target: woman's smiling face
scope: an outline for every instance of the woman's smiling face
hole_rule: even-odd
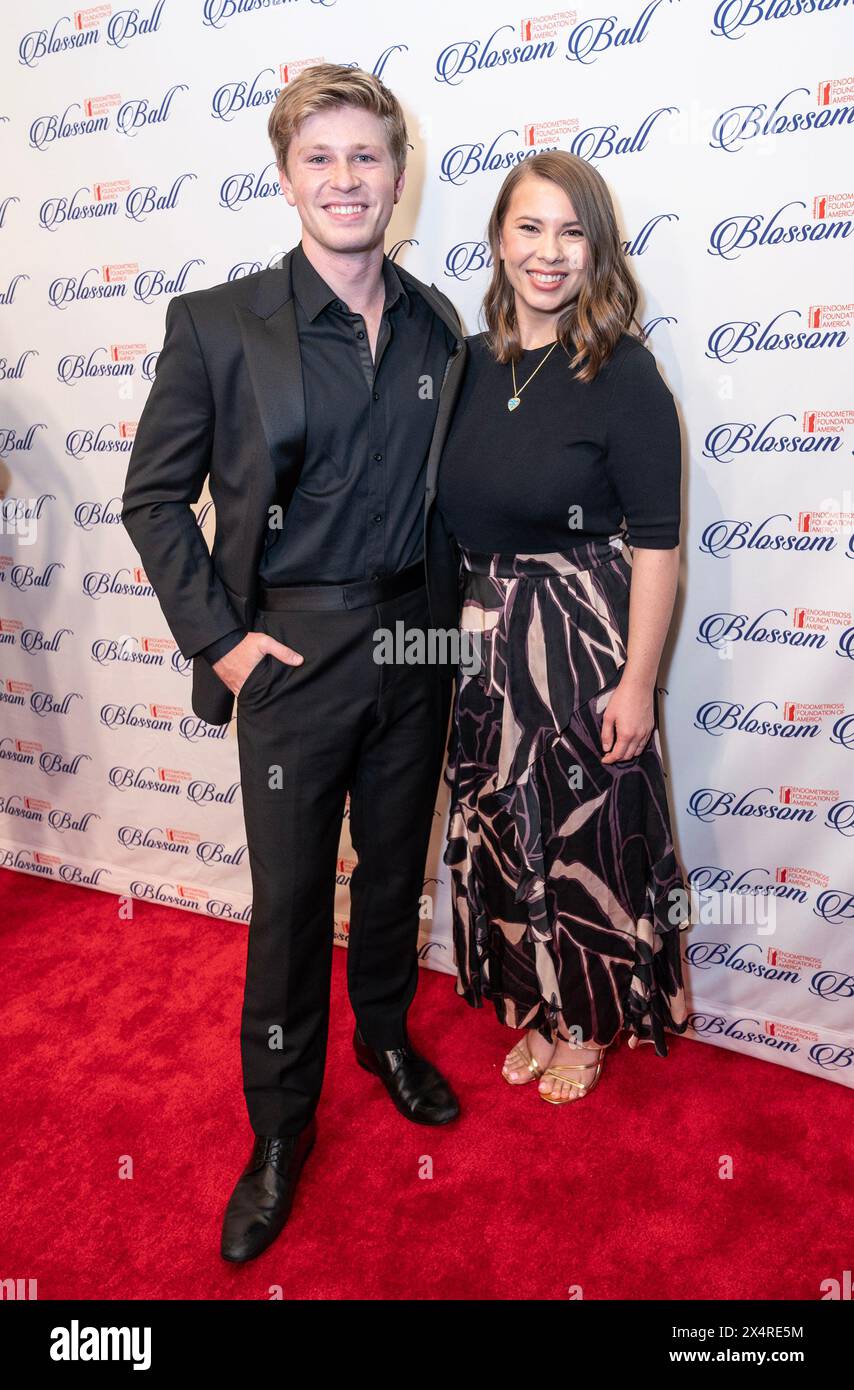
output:
[[[512,194],[499,236],[500,253],[506,275],[516,294],[517,319],[526,320],[530,326],[555,319],[577,294],[585,276],[588,259],[588,244],[568,195],[555,182],[532,175],[519,180]]]

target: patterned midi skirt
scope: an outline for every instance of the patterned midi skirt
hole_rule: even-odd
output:
[[[536,1028],[547,1037],[605,1046],[626,1030],[630,1045],[652,1041],[659,1056],[667,1056],[665,1029],[682,1034],[687,1026],[679,941],[689,922],[689,895],[674,852],[659,734],[658,690],[653,691],[654,727],[645,747],[634,760],[602,764],[601,730],[604,711],[620,679],[627,648],[631,558],[620,534],[550,554],[480,555],[462,550],[464,593],[461,621],[463,652],[476,650],[480,659],[460,664],[445,776],[452,797],[444,861],[450,870],[457,992],[476,1008],[490,998],[500,1021],[514,1028]]]

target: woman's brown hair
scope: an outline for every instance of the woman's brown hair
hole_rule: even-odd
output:
[[[515,310],[515,293],[509,281],[500,255],[499,236],[513,194],[522,180],[535,176],[552,181],[567,194],[583,231],[588,251],[584,278],[576,295],[564,308],[557,323],[557,337],[570,357],[570,366],[580,381],[593,380],[624,332],[630,330],[638,300],[638,290],[620,240],[611,196],[603,177],[586,161],[565,151],[547,151],[518,163],[504,180],[487,226],[494,268],[483,306],[490,348],[497,362],[519,361],[522,350]],[[643,327],[637,323],[639,340],[644,341]]]

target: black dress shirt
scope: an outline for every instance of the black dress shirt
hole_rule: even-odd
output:
[[[382,258],[385,300],[373,359],[363,315],[351,312],[315,269],[299,243],[293,255],[292,274],[307,423],[305,462],[280,528],[270,528],[258,575],[266,585],[342,584],[396,573],[422,559],[426,464],[445,368],[456,341],[421,294],[406,290],[389,257]],[[247,634],[238,627],[201,651],[211,663],[221,658]]]

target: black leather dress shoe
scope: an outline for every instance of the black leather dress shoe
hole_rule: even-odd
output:
[[[231,1195],[224,1215],[220,1253],[224,1259],[234,1262],[247,1261],[262,1253],[279,1235],[289,1216],[300,1171],[315,1141],[317,1129],[316,1120],[312,1121],[296,1136],[256,1136],[251,1156]]]
[[[399,1112],[414,1122],[429,1125],[442,1125],[456,1118],[459,1113],[459,1103],[449,1083],[434,1066],[416,1052],[408,1041],[404,1048],[391,1050],[376,1050],[366,1045],[357,1027],[354,1036],[354,1049],[360,1066],[379,1077]]]

